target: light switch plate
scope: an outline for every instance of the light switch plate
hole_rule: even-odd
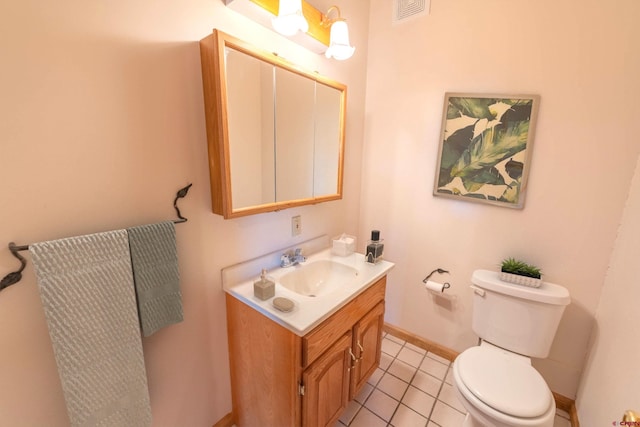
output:
[[[291,228],[292,236],[296,236],[300,235],[302,231],[302,226],[301,217],[302,216],[298,215],[291,218]]]

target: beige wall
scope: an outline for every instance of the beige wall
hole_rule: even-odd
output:
[[[218,0],[91,2],[64,0],[55,3],[29,0],[3,3],[0,12],[1,39],[0,99],[0,247],[11,241],[23,244],[174,218],[171,203],[177,189],[192,181],[194,186],[180,207],[190,221],[177,227],[185,322],[165,329],[143,342],[155,426],[210,426],[231,410],[223,292],[220,288],[220,268],[325,233],[356,232],[359,196],[368,6],[363,0],[340,6],[353,24],[353,38],[359,49],[351,61],[339,63],[311,53],[228,9]],[[198,42],[216,27],[349,85],[345,192],[341,201],[226,221],[210,212],[205,126]],[[21,283],[0,292],[0,426],[66,426],[67,422],[62,395],[31,264]],[[17,263],[5,248],[0,251],[0,276],[16,268]],[[302,214],[303,233],[291,239],[291,215]]]
[[[387,258],[397,263],[388,291],[386,321],[460,351],[475,344],[476,338],[470,327],[471,295],[468,286],[473,269],[497,269],[502,258],[513,255],[541,266],[546,280],[565,285],[574,300],[566,311],[549,359],[535,362],[555,392],[574,398],[595,313],[640,145],[636,130],[640,107],[635,98],[640,94],[639,1],[623,0],[610,4],[605,2],[563,1],[510,2],[499,0],[432,0],[430,15],[392,25],[389,0],[371,0],[370,35],[366,108],[363,186],[359,237],[366,237],[372,228],[381,228]],[[444,92],[540,94],[541,100],[525,208],[516,210],[432,197]],[[452,271],[446,278],[453,285],[444,298],[437,298],[423,290],[421,280],[437,266]]]
[[[614,421],[619,421],[625,411],[630,409],[640,413],[640,405],[638,357],[640,353],[640,331],[638,327],[640,292],[638,281],[640,277],[640,264],[638,258],[640,251],[640,159],[633,180],[609,268],[596,314],[596,324],[593,331],[590,354],[578,392],[577,404],[580,421],[584,427],[609,425]]]
[[[231,410],[223,294],[220,289],[220,268],[323,233],[358,232],[360,251],[371,228],[381,228],[387,258],[398,263],[389,281],[387,321],[460,351],[476,342],[470,327],[469,277],[474,268],[496,268],[502,256],[520,256],[542,266],[547,279],[567,286],[573,295],[549,361],[537,363],[554,390],[573,397],[621,215],[640,148],[634,118],[638,116],[640,27],[634,25],[640,6],[636,0],[621,0],[614,6],[600,2],[528,2],[433,0],[430,16],[391,26],[389,3],[381,0],[361,1],[339,4],[349,22],[357,54],[347,62],[328,61],[297,46],[225,8],[219,1],[57,2],[52,4],[30,0],[4,3],[0,16],[2,64],[0,71],[0,195],[0,246],[11,240],[21,244],[173,218],[170,202],[176,189],[191,181],[195,185],[181,205],[190,222],[177,227],[186,321],[161,331],[144,342],[155,426],[209,426]],[[216,27],[349,85],[345,193],[343,201],[226,221],[210,213],[209,191],[198,41]],[[444,91],[539,93],[542,99],[525,210],[517,211],[432,197],[432,190]],[[63,426],[67,423],[57,374],[31,265],[22,282],[0,293],[0,425]],[[578,403],[583,416],[598,394],[598,380],[613,373],[606,391],[617,389],[630,355],[615,355],[616,369],[606,360],[608,344],[620,344],[625,320],[614,318],[616,304],[629,300],[615,286],[630,286],[633,270],[615,266],[610,272],[598,317],[598,337]],[[447,299],[436,299],[421,289],[421,278],[438,266],[452,270]],[[0,251],[0,276],[17,265],[6,249]],[[303,235],[290,238],[290,217],[302,213]],[[619,242],[612,263],[632,262],[633,254]],[[601,414],[603,420],[619,416],[612,400]],[[638,228],[627,219],[624,227],[633,239]],[[372,27],[369,50],[376,53],[367,60],[367,26]]]

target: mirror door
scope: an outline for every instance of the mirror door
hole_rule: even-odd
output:
[[[257,59],[232,49],[226,49],[227,87],[228,145],[230,168],[233,172],[231,177],[232,207],[236,209],[275,202],[275,155],[274,151],[275,141],[273,118],[274,114],[273,95],[274,85],[273,66]]]
[[[306,72],[274,55],[259,50],[215,29],[213,34],[200,41],[208,140],[213,212],[228,218],[339,199],[342,197],[342,183],[346,97],[346,86],[313,73]]]
[[[308,199],[313,197],[315,99],[315,81],[280,68],[276,68],[275,106],[276,166],[276,202],[284,202],[292,200]]]

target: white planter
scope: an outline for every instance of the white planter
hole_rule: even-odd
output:
[[[500,275],[500,279],[506,282],[536,288],[540,287],[543,280],[530,277],[513,274],[509,273],[501,272]]]

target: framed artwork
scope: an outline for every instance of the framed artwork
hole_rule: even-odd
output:
[[[535,95],[496,95],[453,93],[445,93],[445,99],[435,181],[433,195],[520,209],[524,207],[524,197],[530,163],[539,96]]]

